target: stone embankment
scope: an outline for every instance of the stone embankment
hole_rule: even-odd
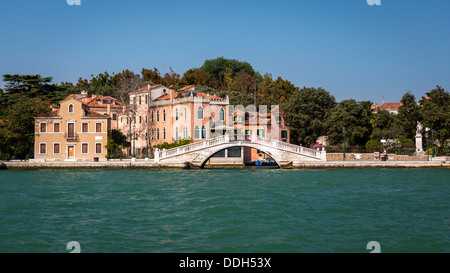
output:
[[[127,168],[132,169],[186,169],[196,167],[186,162],[163,162],[156,163],[152,160],[147,161],[141,160],[134,162],[130,160],[125,160],[121,161],[87,162],[47,162],[25,161],[7,161],[0,164],[0,169],[21,170],[56,169],[123,169]],[[294,162],[285,167],[289,169],[334,169],[357,168],[450,168],[450,161],[446,160],[432,161],[404,161],[394,160],[390,161],[358,160],[350,161],[329,161],[307,162]],[[206,166],[209,167],[233,167],[229,166],[216,165],[218,166]],[[241,165],[234,167],[242,167]]]

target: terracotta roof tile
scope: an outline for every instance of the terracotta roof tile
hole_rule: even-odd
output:
[[[129,92],[131,93],[134,93],[143,91],[147,91],[148,90],[148,86],[144,86],[146,87],[143,87],[137,90],[133,91]],[[150,90],[152,90],[158,87],[163,86],[162,84],[155,84],[157,85],[152,85],[150,86]]]
[[[56,108],[55,110],[48,112],[37,115],[36,117],[57,117],[58,111]]]

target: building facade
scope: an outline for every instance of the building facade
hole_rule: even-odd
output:
[[[93,111],[81,100],[84,98],[72,95],[60,102],[59,107],[50,112],[35,117],[35,137],[34,158],[38,160],[47,161],[102,161],[106,160],[107,151],[105,147],[107,143],[108,131],[111,127],[111,118],[105,112],[104,114]]]
[[[226,134],[241,135],[249,138],[253,135],[275,139],[289,143],[289,126],[284,119],[284,112],[277,106],[257,112],[256,108],[248,107],[230,106],[228,97],[224,99],[196,89],[196,86],[192,85],[176,90],[160,85],[149,86],[145,87],[130,93],[130,104],[125,112],[119,115],[118,122],[119,127],[132,143],[129,155],[133,154],[137,157],[144,157],[147,153],[147,146],[151,155],[154,145],[166,143],[171,143],[187,139],[194,143]],[[256,160],[267,156],[259,151],[240,148],[233,148],[221,152],[214,156],[211,161],[243,162],[247,160]]]

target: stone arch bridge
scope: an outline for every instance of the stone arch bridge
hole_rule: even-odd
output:
[[[218,137],[195,143],[163,151],[156,150],[154,160],[156,163],[163,162],[188,162],[190,166],[202,168],[211,157],[214,154],[222,150],[233,147],[248,147],[257,149],[269,155],[277,164],[281,168],[285,168],[296,162],[326,161],[326,154],[325,150],[316,150],[283,142],[276,140],[259,136],[231,135],[224,135]]]

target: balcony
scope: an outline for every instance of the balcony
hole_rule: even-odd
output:
[[[64,135],[65,139],[68,141],[77,141],[78,139],[78,134],[73,132],[69,132],[68,134],[67,131]]]

